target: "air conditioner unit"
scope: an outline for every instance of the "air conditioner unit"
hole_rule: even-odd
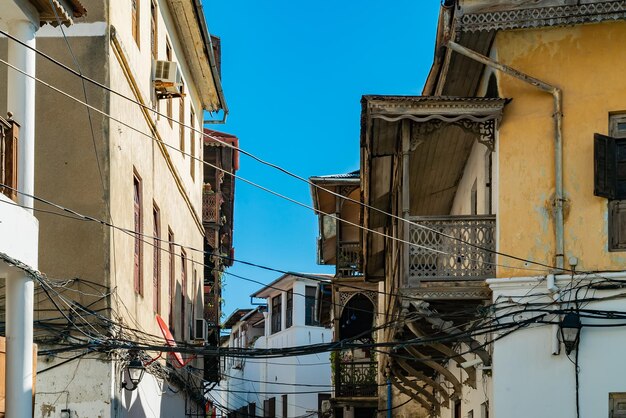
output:
[[[181,97],[182,95],[181,89],[182,83],[182,77],[176,62],[157,60],[153,62],[153,77],[152,77],[156,93],[158,99],[177,97]]]
[[[321,413],[324,414],[328,414],[331,410],[332,405],[331,404],[330,400],[322,400],[321,405]]]
[[[205,342],[207,338],[207,330],[206,321],[202,318],[196,318],[194,322],[193,334],[193,338],[194,342]]]

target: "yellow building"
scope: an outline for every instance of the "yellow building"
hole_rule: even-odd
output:
[[[608,312],[620,312],[619,289],[626,278],[626,230],[624,172],[626,124],[626,80],[621,69],[626,63],[626,4],[621,1],[595,1],[575,2],[552,0],[536,2],[461,0],[443,2],[439,23],[435,59],[422,96],[363,96],[361,143],[361,183],[363,198],[363,271],[366,281],[379,281],[379,305],[388,316],[378,316],[378,342],[395,342],[379,359],[379,411],[392,407],[394,416],[497,417],[538,416],[544,417],[604,416],[614,413],[626,388],[616,382],[624,367],[611,365],[616,358],[600,351],[597,341],[622,343]],[[565,354],[559,354],[563,346],[568,355],[581,350],[581,367],[573,369]],[[579,334],[579,339],[568,341],[567,325],[573,317]],[[560,402],[539,400],[551,385],[560,387],[552,393]],[[587,372],[591,369],[610,370],[604,380]],[[388,377],[394,388],[388,401],[384,387]],[[577,381],[590,383],[579,392]],[[407,395],[415,402],[401,406]]]

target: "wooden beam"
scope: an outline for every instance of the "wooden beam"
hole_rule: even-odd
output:
[[[395,362],[410,375],[414,376],[418,379],[423,381],[428,384],[444,398],[444,402],[449,402],[450,398],[446,390],[438,383],[423,373],[413,368],[406,360],[402,359],[396,359]]]
[[[420,353],[417,349],[411,346],[404,347],[411,355],[424,364],[443,375],[454,387],[454,394],[461,399],[462,395],[462,386],[461,382],[457,379],[455,375],[445,367],[437,362]]]

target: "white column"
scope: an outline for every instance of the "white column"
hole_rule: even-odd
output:
[[[13,69],[8,68],[7,93],[7,110],[13,113],[15,120],[21,125],[18,143],[18,191],[34,196],[35,127],[35,80]],[[9,39],[8,44],[8,61],[13,65],[34,77],[35,73],[35,52]],[[10,33],[25,43],[30,47],[35,48],[35,34],[37,27],[29,20],[13,20],[9,22],[8,27]],[[18,201],[22,206],[33,207],[33,198],[19,194]]]
[[[6,279],[6,374],[5,378],[6,396],[6,418],[32,418],[32,397],[33,357],[32,349],[33,339],[33,296],[34,284],[32,279],[25,275],[15,275]]]
[[[6,285],[6,418],[32,418],[32,388],[33,366],[32,356],[33,332],[33,297],[34,282],[24,274],[7,277]],[[7,109],[13,113],[15,119],[21,126],[18,144],[18,189],[22,192],[34,195],[35,81],[9,67],[7,83]],[[8,62],[30,75],[35,76],[35,52],[13,41],[8,40]],[[12,20],[8,25],[9,32],[33,48],[35,47],[35,32],[37,28],[31,20]],[[28,207],[33,207],[33,198],[19,194],[18,203]]]

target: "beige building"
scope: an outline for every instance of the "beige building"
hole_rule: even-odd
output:
[[[202,127],[205,111],[227,113],[214,48],[200,3],[190,0],[156,0],[102,1],[84,0],[87,16],[74,20],[72,27],[44,26],[38,33],[37,49],[108,88],[86,81],[42,56],[37,57],[37,77],[98,110],[91,110],[74,100],[39,84],[37,92],[35,195],[94,218],[105,220],[119,228],[114,228],[95,222],[78,221],[46,212],[52,207],[37,201],[39,226],[39,269],[59,286],[45,292],[35,290],[35,339],[40,342],[40,352],[48,354],[39,358],[35,416],[50,417],[65,409],[72,417],[189,416],[204,409],[202,393],[202,359],[183,358],[184,367],[171,355],[152,362],[159,352],[134,348],[132,342],[126,348],[110,350],[103,345],[105,341],[139,341],[146,344],[166,345],[156,318],[160,315],[178,343],[203,342],[203,303],[204,228],[202,223],[203,151]],[[129,381],[126,367],[138,359],[147,370],[136,389]],[[0,54],[5,54],[8,39],[1,39]],[[51,349],[69,350],[59,354]],[[1,67],[2,80],[7,68]]]

